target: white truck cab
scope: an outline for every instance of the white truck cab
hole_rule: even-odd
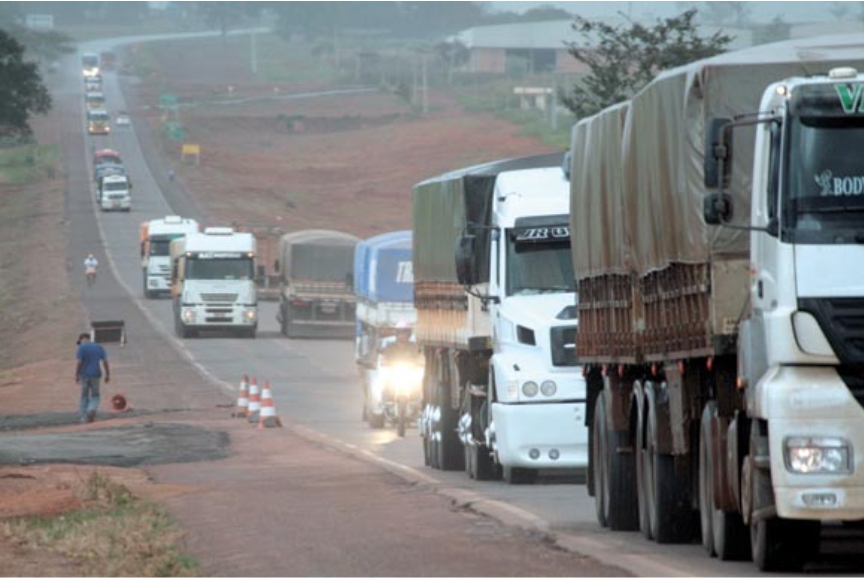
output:
[[[129,212],[131,209],[131,193],[132,185],[127,175],[123,174],[110,174],[101,177],[97,183],[97,201],[102,211],[120,211]]]
[[[171,270],[170,247],[171,241],[189,234],[197,233],[201,230],[199,223],[193,219],[185,218],[175,215],[171,215],[158,219],[154,219],[141,224],[140,233],[140,250],[143,279],[143,289],[145,297],[149,299],[161,294],[170,294],[171,286]]]
[[[170,252],[172,267],[172,290],[175,318],[175,328],[177,335],[184,338],[194,336],[200,329],[224,329],[233,330],[241,336],[255,338],[258,322],[257,292],[255,283],[256,239],[251,233],[239,233],[228,227],[209,227],[202,233],[193,233],[171,241]]]

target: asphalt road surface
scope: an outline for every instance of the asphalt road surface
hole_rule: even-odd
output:
[[[121,351],[113,351],[112,366],[116,363],[115,375],[120,375],[124,364],[128,367],[145,362],[140,352],[147,351],[147,364],[162,354],[167,365],[152,368],[176,383],[196,380],[219,392],[211,392],[201,385],[184,394],[189,402],[233,396],[242,373],[271,381],[278,415],[309,437],[349,453],[382,460],[389,469],[437,486],[439,491],[520,525],[555,534],[561,545],[594,555],[599,560],[644,575],[745,576],[756,573],[752,563],[730,563],[708,558],[698,545],[659,546],[634,533],[610,533],[595,522],[593,501],[573,476],[546,477],[534,486],[510,486],[502,482],[473,482],[462,472],[440,472],[424,467],[420,438],[414,429],[402,440],[391,430],[371,430],[361,419],[361,393],[349,341],[289,340],[278,334],[275,303],[261,303],[258,339],[237,339],[216,334],[196,339],[179,340],[173,336],[170,300],[144,300],[138,252],[138,224],[173,212],[200,219],[200,213],[178,183],[169,181],[147,134],[132,127],[115,127],[110,137],[84,137],[82,84],[73,64],[63,69],[68,77],[60,100],[78,109],[79,132],[69,131],[65,148],[80,149],[80,158],[67,158],[70,260],[74,265],[92,250],[103,264],[97,286],[82,293],[93,320],[122,318],[126,321],[129,344]],[[97,213],[94,208],[87,159],[92,146],[117,148],[134,183],[132,213]],[[831,553],[810,568],[813,572],[860,573],[864,566],[864,557],[857,553],[862,536],[833,528],[825,533],[836,538],[825,549]],[[127,109],[117,76],[106,72],[103,83],[109,110]],[[81,51],[106,46],[94,43]]]

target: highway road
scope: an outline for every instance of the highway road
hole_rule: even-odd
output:
[[[170,300],[148,300],[143,297],[138,247],[138,225],[143,221],[174,213],[201,218],[178,184],[168,183],[160,169],[147,166],[135,125],[115,128],[109,137],[84,137],[81,158],[69,160],[70,207],[75,207],[71,219],[98,225],[84,230],[69,229],[76,247],[92,246],[103,263],[95,292],[103,292],[98,312],[105,319],[111,318],[113,302],[132,299],[160,338],[182,352],[189,362],[214,385],[234,394],[242,373],[271,381],[278,415],[286,421],[345,450],[378,457],[451,493],[467,496],[480,507],[485,504],[510,513],[512,520],[555,533],[561,543],[640,575],[751,576],[756,570],[750,562],[721,562],[707,557],[698,545],[659,546],[634,533],[615,534],[599,527],[594,518],[594,505],[584,486],[572,477],[546,477],[534,486],[510,486],[502,482],[474,482],[461,472],[440,472],[424,467],[421,442],[415,428],[402,440],[391,430],[371,430],[361,419],[361,394],[350,341],[290,340],[279,335],[275,303],[261,303],[259,333],[255,340],[216,335],[184,340],[174,337]],[[92,199],[88,157],[92,149],[108,147],[119,150],[134,184],[131,213],[99,213],[94,205],[80,204],[85,197]],[[63,67],[65,96],[81,102],[81,126],[83,135],[83,84],[74,65]],[[111,112],[127,108],[116,74],[103,74],[108,107]],[[834,573],[864,569],[864,559],[843,557],[825,561],[813,570]],[[137,326],[128,326],[129,346],[118,362],[117,374],[125,363],[134,363]],[[81,51],[106,49],[108,42],[84,44]],[[109,266],[117,281],[103,279]],[[92,206],[92,214],[80,210],[80,206]],[[203,150],[202,164],[206,167],[207,157]]]

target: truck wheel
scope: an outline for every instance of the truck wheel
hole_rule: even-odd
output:
[[[764,572],[781,571],[799,571],[808,560],[817,553],[822,525],[817,521],[789,520],[773,518],[757,522],[750,527],[750,535],[753,558],[759,570]]]
[[[605,475],[605,461],[602,457],[606,454],[605,435],[605,394],[601,391],[595,401],[594,417],[592,425],[593,437],[591,448],[591,461],[594,465],[593,473],[595,493],[594,497],[596,518],[601,527],[607,527],[607,520],[605,516],[606,510]]]
[[[638,507],[639,527],[642,534],[649,540],[653,540],[649,502],[649,477],[652,471],[651,463],[648,458],[646,437],[647,431],[645,403],[637,419],[636,449],[635,453],[636,459],[637,497]]]
[[[458,418],[458,413],[450,407],[444,406],[440,406],[440,413],[441,417],[438,423],[438,428],[436,432],[436,451],[438,458],[438,464],[440,469],[446,471],[458,471],[464,469],[464,451],[456,430]]]
[[[594,470],[596,466],[593,458],[589,458],[586,474],[586,487],[589,497],[595,497],[595,481]],[[593,421],[592,424],[588,429],[588,450],[589,454],[593,451],[594,437],[594,432]]]
[[[606,472],[606,518],[609,528],[614,531],[633,531],[638,529],[638,506],[635,479],[635,460],[633,452],[619,451],[618,448],[632,448],[632,442],[628,439],[629,431],[607,431],[606,442],[606,457],[607,461]]]
[[[536,480],[538,474],[538,470],[529,468],[502,466],[502,475],[504,480],[511,485],[524,485],[533,484]]]
[[[648,495],[649,501],[649,516],[651,520],[651,531],[657,543],[686,543],[694,538],[694,519],[690,504],[689,476],[677,476],[674,456],[658,453],[656,447],[657,427],[656,404],[649,404],[648,411],[647,453],[653,470],[648,477],[649,487]],[[681,471],[689,471],[688,467]]]
[[[703,411],[701,427],[699,465],[699,496],[701,529],[703,546],[710,555],[716,555],[721,560],[745,560],[749,558],[749,544],[747,540],[747,530],[739,513],[727,512],[714,507],[714,476],[715,460],[723,458],[714,454],[712,450],[715,446],[711,424],[717,413],[716,401],[709,401]],[[732,480],[733,484],[738,480]]]
[[[501,475],[498,467],[487,448],[476,445],[471,445],[468,449],[470,456],[470,477],[479,481],[485,481],[499,479]]]

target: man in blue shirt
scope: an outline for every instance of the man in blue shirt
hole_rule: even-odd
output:
[[[80,386],[80,398],[79,415],[82,423],[90,423],[94,421],[100,398],[100,382],[102,375],[102,366],[104,366],[105,383],[110,383],[110,370],[106,352],[100,344],[91,341],[89,333],[81,333],[78,340],[76,375],[76,381]]]

